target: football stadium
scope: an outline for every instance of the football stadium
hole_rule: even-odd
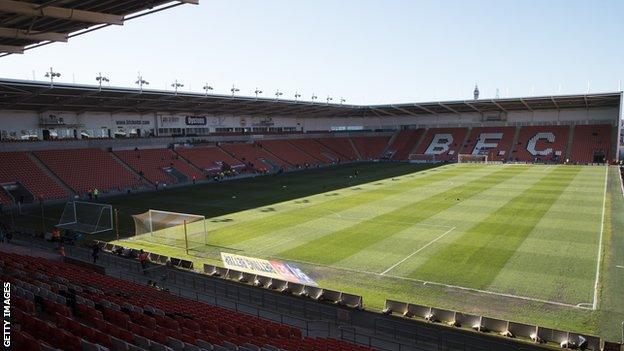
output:
[[[97,70],[94,82],[77,82],[51,67],[39,78],[0,77],[0,275],[3,281],[4,349],[13,350],[207,351],[454,350],[624,350],[624,168],[622,161],[624,98],[621,88],[586,92],[502,95],[484,97],[477,83],[463,88],[462,98],[413,99],[395,103],[350,103],[344,98],[276,94],[264,94],[260,87],[245,95],[236,85],[217,93],[208,82],[194,89],[177,80],[160,90],[139,72],[134,83],[119,85]],[[74,42],[150,36],[146,24],[186,20],[183,15],[222,8],[196,0],[26,1],[0,0],[0,68],[3,60],[51,59],[46,50],[70,50]],[[161,39],[143,45],[160,47]],[[228,41],[227,48],[247,44]],[[165,63],[174,72],[179,64]]]

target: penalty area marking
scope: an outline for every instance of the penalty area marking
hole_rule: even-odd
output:
[[[596,310],[598,306],[598,296],[599,284],[600,272],[602,256],[603,246],[603,242],[604,222],[605,218],[606,198],[607,192],[608,176],[609,166],[605,166],[605,178],[604,182],[603,205],[602,212],[600,233],[599,242],[599,247],[597,255],[596,275],[595,276],[594,292],[592,308],[594,310]]]
[[[448,230],[442,234],[426,244],[410,254],[381,273],[380,274],[380,275],[384,275],[401,264],[407,260],[420,252],[432,244],[436,242],[454,230],[457,227],[453,227]]]

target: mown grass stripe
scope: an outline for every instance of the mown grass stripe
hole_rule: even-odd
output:
[[[400,207],[383,215],[376,216],[339,231],[333,232],[288,250],[279,253],[278,257],[314,262],[327,265],[334,264],[410,227],[443,211],[470,197],[474,196],[523,172],[527,171],[530,167],[514,167],[500,169],[489,175],[452,188],[446,191],[426,198],[408,205]]]
[[[409,277],[427,280],[436,281],[482,289],[487,289],[515,252],[565,190],[579,172],[579,168],[558,168],[554,169],[539,182],[528,188],[491,214],[485,219],[455,238],[451,244],[441,248],[421,265],[410,273]]]
[[[213,245],[230,246],[280,230],[318,219],[332,213],[336,213],[374,202],[383,197],[402,194],[410,189],[427,186],[439,181],[454,177],[463,177],[468,173],[477,171],[483,167],[469,166],[471,167],[451,167],[429,171],[427,175],[383,186],[379,188],[355,193],[351,195],[345,196],[329,201],[324,201],[277,213],[253,220],[236,223],[210,232],[209,239],[209,244]]]

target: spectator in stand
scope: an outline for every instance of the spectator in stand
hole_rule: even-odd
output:
[[[88,197],[91,201],[93,198],[93,192],[90,188],[88,191]]]
[[[142,269],[145,270],[147,267],[148,258],[148,254],[141,249],[139,253],[139,260],[141,264]]]
[[[66,258],[66,254],[63,246],[61,246],[58,248],[58,252],[60,256],[64,258],[65,256]]]
[[[58,228],[54,228],[52,232],[51,242],[60,242],[61,240],[61,234],[59,229]]]
[[[4,243],[5,241],[5,235],[4,230],[1,226],[0,229],[0,243]]]
[[[13,237],[13,232],[9,230],[6,230],[5,233],[5,239],[6,243],[10,244]]]
[[[96,188],[94,188],[93,192],[93,196],[94,200],[96,200],[97,202],[99,194],[99,190]]]
[[[99,253],[100,251],[100,247],[96,244],[98,243],[93,243],[92,248],[92,252],[93,264],[95,264],[98,258]]]
[[[195,184],[196,182],[196,177],[194,174],[192,177],[192,183]]]

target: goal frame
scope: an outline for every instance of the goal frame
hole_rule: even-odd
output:
[[[113,210],[112,205],[91,202],[79,201],[71,201],[66,203],[59,222],[55,227],[61,229],[67,229],[72,230],[76,232],[87,234],[96,234],[113,230],[114,229],[113,214]],[[78,214],[76,208],[77,205],[100,206],[100,211],[97,217],[97,221],[94,226],[97,230],[93,231],[87,231],[83,230],[78,226],[80,223],[78,218]],[[109,228],[102,229],[98,229],[100,226],[99,225],[106,214],[103,212],[108,209],[108,214],[110,226]],[[68,205],[72,205],[73,217],[73,221],[61,222],[65,217],[65,213]]]
[[[485,164],[489,163],[489,156],[486,154],[458,154],[458,157],[457,162],[460,163],[485,163]]]
[[[199,245],[204,246],[208,246],[208,236],[207,225],[205,216],[201,215],[186,213],[182,213],[162,210],[150,209],[147,212],[149,224],[147,232],[139,235],[147,235],[154,240],[161,239],[166,240],[184,240],[184,248],[187,254],[191,251],[196,249]],[[182,223],[165,228],[156,230],[156,232],[177,227],[181,227],[184,236],[179,238],[180,239],[163,237],[162,238],[155,234],[153,214],[157,213],[176,216],[192,218],[196,218],[196,220],[192,221],[183,220]],[[197,223],[201,221],[202,223],[201,227],[204,229],[199,232],[202,236],[201,242],[196,240],[189,240],[188,225]],[[159,244],[171,245],[167,243],[163,242]],[[173,245],[177,247],[182,247],[179,245]],[[139,234],[135,233],[135,237]]]

